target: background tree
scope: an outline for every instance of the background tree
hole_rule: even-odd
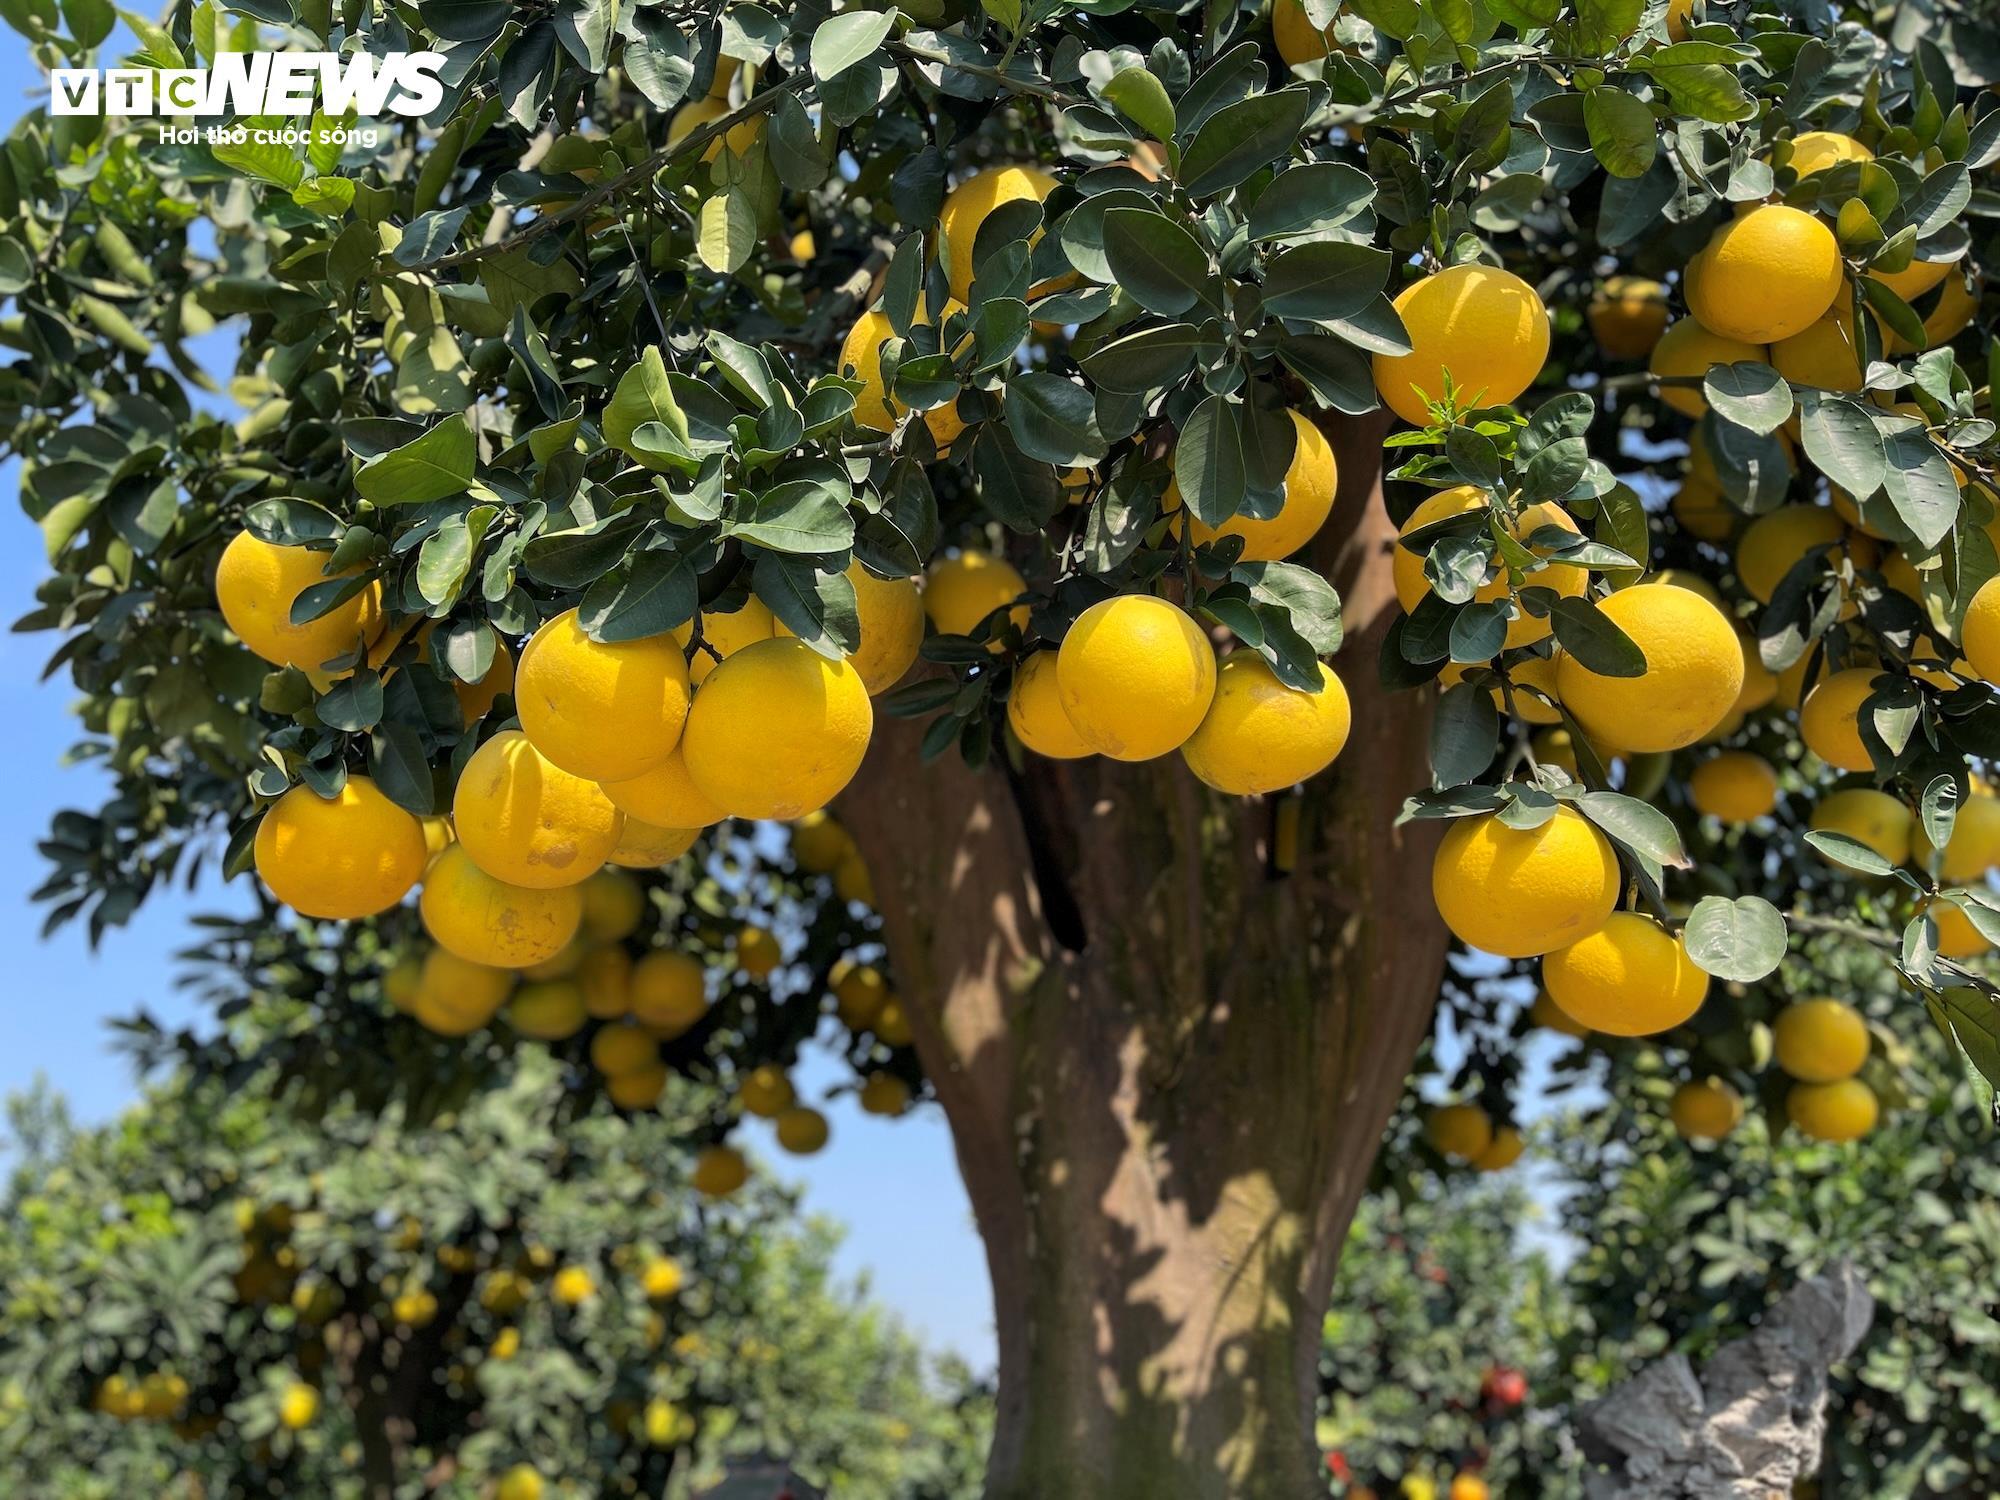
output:
[[[1447,943],[1423,879],[1459,942],[1543,967],[1555,1000],[1597,1031],[1666,1033],[1680,1054],[1747,1071],[1790,934],[1832,928],[1876,947],[1983,1075],[2000,1074],[1992,987],[1962,962],[1999,933],[1989,799],[1974,792],[2000,670],[1975,174],[2000,142],[1976,37],[1915,14],[1892,37],[1820,6],[1363,0],[1351,6],[944,5],[934,12],[658,5],[279,4],[134,21],[141,64],[178,67],[283,28],[289,41],[370,56],[434,44],[446,97],[364,140],[318,115],[306,136],[160,146],[143,122],[32,115],[10,137],[1,192],[10,439],[55,569],[25,627],[55,630],[115,796],[52,827],[51,919],[114,926],[157,884],[219,857],[293,906],[212,943],[279,1006],[254,1055],[300,1093],[437,1107],[493,1084],[514,1035],[549,1033],[580,1104],[647,1107],[671,1067],[722,1086],[711,1132],[792,1103],[776,1077],[840,994],[846,1048],[888,1112],[920,1074],[948,1117],[992,1268],[1001,1353],[989,1494],[1296,1494],[1320,1483],[1308,1395],[1337,1254],[1437,991]],[[1800,1128],[1852,1136],[1887,1086],[1859,1019],[1840,1011],[1790,1053]],[[589,913],[574,880],[605,859],[666,868],[615,936],[564,946]],[[1504,1154],[1506,1062],[1480,1049],[1456,1082],[1492,1086],[1432,1133],[1456,1155]],[[30,3],[1,11],[49,63],[86,58],[110,33],[108,11]],[[229,419],[190,398],[205,379],[186,340],[221,321],[240,336]],[[797,818],[838,793],[841,823],[745,839],[748,820]],[[591,1011],[592,943],[634,961]],[[715,1152],[696,1182],[726,1194],[741,1161]],[[226,1077],[235,1039],[186,1055]]]

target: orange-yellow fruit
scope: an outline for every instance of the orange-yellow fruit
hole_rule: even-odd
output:
[[[1910,860],[1915,832],[1915,819],[1909,808],[1891,795],[1869,788],[1840,789],[1825,796],[1816,807],[1808,824],[1812,829],[1843,834],[1863,844],[1892,864],[1901,865]]]
[[[1599,931],[1543,958],[1543,982],[1552,998],[1570,1015],[1591,1030],[1615,1036],[1649,1036],[1672,1029],[1695,1015],[1707,993],[1708,977],[1688,956],[1679,938],[1648,917],[1630,913],[1614,913]]]
[[[589,1300],[596,1292],[596,1278],[586,1266],[568,1265],[558,1270],[552,1279],[550,1289],[552,1299],[560,1305],[575,1307]]]
[[[1988,684],[2000,684],[2000,576],[1984,582],[1967,603],[1963,615],[1960,638],[1964,655],[1975,673]]]
[[[475,682],[466,682],[451,676],[452,689],[460,705],[463,722],[468,728],[482,719],[501,695],[511,693],[514,685],[516,665],[513,653],[503,639],[495,642],[495,654],[485,675]]]
[[[729,812],[703,793],[688,773],[683,752],[678,748],[659,764],[631,778],[601,783],[604,793],[619,811],[657,827],[672,829],[701,829],[727,818]]]
[[[1212,701],[1198,728],[1181,747],[1182,756],[1198,778],[1211,787],[1232,795],[1259,795],[1305,781],[1332,763],[1348,740],[1351,710],[1346,689],[1332,670],[1320,664],[1321,690],[1314,694],[1282,684],[1264,658],[1246,649],[1231,654],[1218,668]]]
[[[1011,165],[987,169],[971,176],[947,193],[938,219],[944,241],[939,256],[945,263],[952,298],[967,304],[974,276],[974,250],[979,226],[1001,205],[1019,200],[1045,201],[1058,185],[1056,178],[1031,165]],[[1039,229],[1032,238],[1039,239]]]
[[[656,1256],[647,1262],[641,1273],[641,1286],[647,1298],[652,1301],[664,1301],[675,1297],[685,1285],[686,1276],[683,1268],[677,1260],[666,1256]]]
[[[1730,219],[1717,229],[1705,247],[1699,277],[1688,289],[1689,308],[1704,327],[1717,336],[1750,344],[1771,344],[1802,332],[1828,311],[1841,289],[1844,269],[1834,232],[1812,214],[1783,204],[1765,204]]]
[[[1650,353],[1666,327],[1669,316],[1667,290],[1661,283],[1640,277],[1620,275],[1607,278],[1588,304],[1586,314],[1593,337],[1606,357],[1622,361],[1640,360]]]
[[[1448,517],[1489,509],[1489,496],[1475,486],[1465,485],[1445,489],[1427,498],[1412,512],[1398,534],[1406,539]],[[1399,602],[1406,613],[1412,613],[1433,590],[1425,573],[1426,551],[1398,544],[1392,556],[1392,579]],[[1526,506],[1506,528],[1511,536],[1523,543],[1538,531],[1553,528],[1577,534],[1576,522],[1553,501]],[[1563,597],[1581,596],[1588,583],[1587,570],[1556,563],[1523,576],[1523,587],[1546,588]],[[1504,645],[1511,650],[1547,638],[1553,628],[1548,618],[1537,618],[1521,608],[1508,626]],[[1502,565],[1494,578],[1476,588],[1474,602],[1491,603],[1508,598],[1511,591],[1508,571]],[[1490,553],[1497,566],[1499,559],[1497,542]],[[1542,555],[1547,556],[1548,548],[1535,548]]]
[[[877,1011],[872,1024],[872,1029],[879,1040],[892,1047],[908,1046],[914,1041],[914,1034],[902,1002],[891,994]]]
[[[1670,502],[1670,511],[1682,528],[1697,539],[1712,542],[1722,542],[1729,538],[1741,514],[1711,482],[1698,480],[1690,474]]]
[[[1854,1076],[1866,1061],[1870,1048],[1870,1037],[1865,1021],[1853,1007],[1831,997],[1795,1001],[1780,1012],[1773,1026],[1774,1057],[1780,1067],[1793,1078],[1810,1083],[1829,1083]]]
[[[1902,270],[1893,272],[1872,268],[1868,273],[1870,278],[1885,286],[1906,302],[1912,301],[1938,285],[1957,268],[1955,262],[1912,259]]]
[[[624,948],[615,944],[591,949],[582,956],[574,977],[588,1015],[595,1019],[605,1020],[623,1017],[629,1012],[632,959]]]
[[[866,1079],[859,1093],[860,1107],[868,1114],[883,1117],[894,1117],[906,1112],[910,1105],[911,1095],[908,1085],[894,1075],[883,1072],[875,1072]]]
[[[1639,584],[1613,594],[1601,602],[1600,610],[1638,646],[1645,659],[1645,670],[1636,678],[1599,675],[1566,651],[1558,658],[1557,679],[1560,700],[1591,739],[1639,753],[1667,751],[1695,743],[1724,719],[1735,703],[1743,684],[1743,652],[1734,630],[1721,611],[1693,591],[1668,585]]]
[[[1691,1141],[1713,1142],[1721,1140],[1734,1130],[1743,1117],[1744,1107],[1741,1095],[1727,1083],[1717,1079],[1710,1078],[1685,1082],[1676,1089],[1669,1106],[1669,1116],[1678,1134]]]
[[[1729,824],[1745,824],[1769,815],[1775,808],[1778,792],[1778,779],[1775,769],[1764,758],[1748,751],[1724,751],[1701,763],[1688,777],[1689,797],[1698,812]]]
[[[582,897],[575,887],[543,889],[515,886],[486,874],[456,842],[435,858],[425,875],[419,909],[425,928],[438,943],[470,961],[503,968],[522,968],[551,959],[576,935],[582,919]]]
[[[748,1164],[742,1153],[726,1145],[717,1145],[703,1149],[697,1156],[690,1174],[690,1181],[697,1191],[706,1197],[717,1198],[730,1196],[748,1181]]]
[[[1864,704],[1874,691],[1873,683],[1878,673],[1874,666],[1840,670],[1814,687],[1805,699],[1800,710],[1800,734],[1808,749],[1832,766],[1848,771],[1859,772],[1873,769],[1873,760],[1860,732],[1860,714]]]
[[[1807,553],[1831,545],[1837,548],[1849,538],[1846,526],[1832,509],[1810,504],[1785,505],[1757,517],[1746,528],[1735,552],[1736,572],[1747,593],[1760,602],[1769,603],[1782,580]]]
[[[536,1040],[551,1041],[566,1039],[582,1029],[588,1018],[580,987],[571,980],[551,980],[524,984],[508,1004],[508,1018],[514,1029],[522,1035]]]
[[[804,1106],[794,1106],[779,1113],[775,1120],[775,1130],[780,1146],[791,1154],[812,1155],[825,1147],[831,1131],[826,1118],[820,1111]]]
[[[317,1389],[302,1382],[294,1382],[286,1387],[279,1398],[279,1416],[281,1424],[289,1430],[298,1431],[312,1425],[318,1415],[320,1404],[320,1395]]]
[[[621,835],[609,858],[611,864],[628,869],[655,869],[663,867],[687,852],[700,837],[701,829],[662,827],[628,815],[624,819]]]
[[[1768,360],[1766,347],[1710,333],[1697,319],[1685,318],[1670,326],[1656,344],[1648,367],[1652,374],[1661,377],[1704,377],[1712,366]],[[1699,418],[1708,407],[1699,385],[1661,385],[1659,395],[1666,404],[1692,418]]]
[[[1057,677],[1062,706],[1080,737],[1100,753],[1124,761],[1145,761],[1178,749],[1199,728],[1216,691],[1216,665],[1213,650],[1197,622],[1173,604],[1149,595],[1119,595],[1091,606],[1070,626],[1057,655]]]
[[[1009,563],[982,551],[967,549],[933,564],[922,591],[922,604],[937,632],[948,635],[968,635],[986,619],[1018,598],[1028,588],[1024,579]],[[1024,604],[1007,610],[1006,618],[1018,632],[1027,629],[1029,610]],[[1001,649],[996,640],[990,649]]]
[[[799,868],[811,874],[832,874],[855,847],[851,835],[827,812],[820,810],[805,815],[793,823],[791,838],[792,855]]]
[[[440,1035],[464,1036],[488,1024],[513,989],[515,976],[512,971],[471,962],[441,947],[432,949],[424,959],[413,1002],[412,1015],[428,1029]]]
[[[646,913],[646,898],[644,890],[635,879],[616,869],[602,869],[583,883],[584,912],[582,923],[582,936],[594,943],[610,943],[628,937],[638,929]]]
[[[882,347],[896,332],[887,314],[873,308],[861,314],[844,339],[836,367],[864,385],[856,397],[854,420],[862,427],[882,433],[892,432],[908,408],[892,400],[881,374]],[[953,400],[925,410],[923,420],[939,450],[947,449],[966,428]],[[915,321],[922,326],[931,321],[926,308],[919,303]],[[956,300],[946,305],[946,319],[963,308]]]
[[[589,1051],[593,1066],[608,1078],[639,1072],[655,1066],[659,1061],[657,1039],[637,1024],[618,1023],[600,1028],[592,1038]]]
[[[1879,1105],[1872,1088],[1858,1079],[1851,1078],[1829,1083],[1801,1083],[1793,1085],[1786,1097],[1786,1112],[1791,1123],[1808,1137],[1826,1143],[1843,1143],[1856,1140],[1873,1129],[1879,1117]]]
[[[2000,799],[1976,786],[1973,792],[1958,808],[1950,837],[1938,863],[1939,876],[1945,884],[1968,884],[1978,882],[1990,870],[2000,865]],[[1919,850],[1928,852],[1930,844],[1918,829]]]
[[[1062,705],[1057,679],[1057,658],[1055,652],[1041,651],[1030,656],[1018,666],[1008,701],[1008,721],[1024,747],[1037,754],[1054,759],[1075,759],[1093,754],[1092,748],[1075,729]]]
[[[565,772],[542,756],[523,733],[509,730],[498,734],[475,751],[461,774],[453,801],[453,821],[460,845],[486,873],[519,886],[547,888],[580,884],[600,869],[618,842],[624,817],[595,782]]]
[[[530,1464],[522,1463],[512,1466],[502,1474],[496,1485],[495,1500],[542,1500],[544,1492],[544,1481],[540,1472]]]
[[[883,579],[855,560],[844,572],[855,592],[860,639],[856,649],[847,657],[872,698],[895,686],[905,676],[918,657],[924,632],[924,601],[915,581],[909,578]],[[792,633],[780,620],[774,633],[787,637]]]
[[[1791,383],[1839,392],[1858,392],[1864,383],[1860,352],[1853,335],[1851,310],[1842,301],[1824,316],[1796,334],[1770,346],[1769,363]]]
[[[1466,1162],[1474,1160],[1489,1148],[1493,1140],[1492,1122],[1487,1112],[1477,1104],[1455,1104],[1435,1107],[1425,1121],[1425,1134],[1432,1146],[1442,1155]]]
[[[766,929],[753,925],[746,925],[739,930],[736,942],[736,957],[738,966],[753,979],[766,979],[783,961],[783,949],[777,938]]]
[[[688,717],[683,754],[695,787],[739,816],[788,820],[825,806],[847,784],[861,764],[873,732],[873,710],[859,674],[845,662],[831,661],[796,639],[772,639],[750,645],[723,663],[705,682]]]
[[[400,956],[381,979],[383,993],[394,1009],[403,1014],[413,1014],[424,960],[412,952]]]
[[[424,873],[428,855],[423,830],[417,819],[383,794],[370,778],[350,774],[337,796],[327,800],[303,784],[290,788],[267,809],[255,832],[253,851],[256,872],[275,897],[307,917],[329,919],[357,919],[377,914],[397,904]]]
[[[298,626],[291,623],[290,611],[300,592],[331,580],[324,570],[330,553],[264,542],[245,531],[232,538],[217,565],[215,596],[226,623],[250,651],[267,662],[315,673],[328,661],[363,650],[379,636],[384,622],[382,584],[375,580],[319,618]],[[351,578],[358,568],[335,576]]]
[[[1512,1166],[1525,1152],[1525,1139],[1517,1128],[1508,1125],[1495,1128],[1488,1147],[1472,1159],[1474,1169],[1483,1173],[1497,1172]]]
[[[1925,337],[1923,348],[1937,348],[1949,342],[1968,326],[1978,310],[1983,284],[1977,276],[1968,277],[1962,268],[1955,266],[1944,281],[1928,309],[1920,307]],[[1886,353],[1893,357],[1913,352],[1913,347],[1898,335],[1890,333],[1885,337]]]
[[[1815,130],[1800,133],[1792,138],[1788,164],[1800,180],[1818,172],[1845,162],[1865,162],[1873,159],[1873,151],[1853,137],[1835,131]]]
[[[1617,860],[1608,840],[1578,812],[1561,806],[1550,819],[1533,829],[1512,829],[1491,813],[1456,819],[1441,841],[1433,862],[1432,891],[1439,911],[1451,931],[1470,946],[1508,958],[1545,954],[1597,931],[1613,913],[1621,883]]]
[[[690,652],[688,666],[690,683],[699,686],[718,663],[717,655],[725,659],[749,644],[773,638],[776,623],[771,609],[752,596],[734,611],[700,611],[703,648],[691,649],[694,631],[692,620],[668,632],[683,652]]]
[[[1527,1014],[1531,1024],[1571,1037],[1580,1038],[1588,1036],[1590,1030],[1570,1016],[1548,996],[1547,991],[1539,988]]]
[[[1284,479],[1279,509],[1266,519],[1239,514],[1212,529],[1197,518],[1189,517],[1192,541],[1199,546],[1221,537],[1240,537],[1244,544],[1241,561],[1279,561],[1302,549],[1319,532],[1331,510],[1337,487],[1337,466],[1331,446],[1319,428],[1295,410],[1288,413],[1297,436],[1294,456]],[[1177,481],[1170,481],[1162,503],[1165,510],[1176,511],[1183,505]]]
[[[650,1109],[657,1104],[664,1091],[668,1075],[664,1066],[656,1062],[606,1077],[604,1087],[607,1095],[616,1107],[630,1111]]]
[[[595,643],[585,633],[575,609],[547,621],[528,642],[516,673],[516,704],[523,730],[539,752],[566,772],[602,782],[627,780],[662,763],[677,747],[688,712],[691,690],[686,658],[670,634],[622,643]]]
[[[629,989],[630,1011],[640,1024],[663,1039],[671,1040],[693,1027],[707,1012],[707,1000],[703,966],[689,955],[657,949],[642,956],[633,966]]]
[[[886,979],[876,967],[843,959],[833,967],[830,978],[839,1018],[849,1029],[859,1031],[870,1027],[890,997]]]
[[[1415,426],[1427,426],[1431,419],[1425,401],[1442,401],[1448,374],[1458,406],[1494,406],[1511,403],[1534,383],[1547,358],[1550,336],[1547,310],[1532,287],[1510,272],[1483,265],[1464,263],[1425,277],[1402,290],[1393,301],[1413,345],[1410,354],[1373,356],[1374,380],[1388,407]]]
[[[1990,951],[1995,946],[1961,908],[1941,901],[1929,905],[1928,912],[1937,930],[1936,950],[1942,957],[1954,960],[1964,960],[1980,956]]]
[[[737,1097],[745,1112],[761,1118],[774,1118],[796,1102],[795,1088],[782,1068],[766,1063],[752,1069],[738,1085]]]
[[[1297,67],[1319,61],[1337,50],[1333,38],[1333,23],[1323,29],[1314,25],[1302,0],[1274,0],[1271,10],[1271,24],[1274,43],[1279,54],[1288,67]]]
[[[836,893],[842,901],[873,907],[876,897],[871,872],[858,849],[848,851],[833,871],[833,884]]]
[[[666,142],[669,147],[677,144],[696,130],[730,114],[733,108],[725,96],[711,95],[690,101],[680,107],[669,121]],[[702,152],[702,162],[713,162],[725,148],[738,156],[746,156],[762,132],[762,118],[753,117],[731,127],[721,135],[711,140]]]

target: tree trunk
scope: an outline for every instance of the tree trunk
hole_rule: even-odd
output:
[[[988,1257],[998,1326],[1000,1409],[988,1480],[990,1499],[1292,1497],[1323,1493],[1312,1436],[1319,1331],[1341,1242],[1412,1057],[1427,1029],[1446,944],[1426,887],[1434,824],[1392,826],[1402,800],[1425,776],[1428,700],[1376,687],[1375,657],[1395,606],[1388,573],[1393,532],[1380,502],[1382,423],[1363,418],[1330,428],[1342,474],[1336,511],[1318,545],[1345,602],[1348,642],[1338,662],[1353,703],[1354,734],[1335,768],[1306,789],[1294,872],[1273,872],[1274,802],[1212,795],[1173,757],[1147,765],[1041,762],[973,774],[952,756],[921,767],[911,725],[882,720],[868,766],[839,809],[873,868],[896,985],[911,1013],[919,1055],[945,1110]]]

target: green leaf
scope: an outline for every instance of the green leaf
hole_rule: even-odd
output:
[[[1246,491],[1246,460],[1239,405],[1218,394],[1210,394],[1199,403],[1189,417],[1173,450],[1174,476],[1183,501],[1204,524],[1218,528],[1237,512]]]
[[[1110,449],[1098,426],[1095,405],[1091,392],[1080,383],[1047,371],[1030,371],[1014,376],[1006,386],[1005,419],[1011,435],[1023,454],[1050,464],[1067,467],[1092,465],[1105,457]]]
[[[1330,655],[1339,650],[1343,640],[1342,604],[1334,587],[1312,569],[1300,565],[1280,562],[1237,563],[1230,571],[1231,579],[1247,586],[1254,602],[1279,608],[1289,617],[1293,629],[1320,655]]]
[[[1367,174],[1347,163],[1314,162],[1288,168],[1276,175],[1252,206],[1247,223],[1251,240],[1260,242],[1331,231],[1353,219],[1373,202],[1377,188]]]
[[[1176,381],[1197,359],[1219,358],[1223,347],[1209,330],[1179,322],[1149,327],[1099,346],[1079,362],[1087,375],[1097,386],[1111,391],[1136,393],[1161,389]]]
[[[767,551],[757,559],[753,572],[753,588],[757,596],[792,634],[826,657],[837,660],[861,646],[861,635],[854,584],[841,569],[826,571],[807,559]]]
[[[1391,263],[1390,253],[1368,246],[1339,241],[1319,241],[1291,249],[1273,258],[1267,269],[1263,289],[1265,312],[1277,317],[1314,320],[1350,318],[1367,309],[1385,286]]]
[[[435,791],[424,740],[419,731],[412,725],[391,722],[379,724],[371,735],[369,749],[369,774],[387,797],[414,815],[429,816],[436,810]]]
[[[815,555],[842,552],[851,547],[855,533],[854,519],[844,503],[823,484],[793,479],[780,484],[764,494],[739,503],[736,516],[724,522],[724,533],[780,552]]]
[[[1662,866],[1691,869],[1693,863],[1683,851],[1678,831],[1672,819],[1659,809],[1634,797],[1609,791],[1588,791],[1578,799],[1578,809],[1615,841]]]
[[[1611,52],[1636,30],[1644,10],[1644,0],[1578,0],[1574,37],[1576,47],[1585,55],[1602,56]]]
[[[836,77],[875,52],[887,37],[899,14],[893,6],[880,10],[856,10],[824,21],[815,29],[810,46],[810,63],[814,77],[822,82]]]
[[[1103,222],[1103,252],[1115,281],[1140,305],[1163,316],[1178,317],[1202,300],[1214,275],[1207,253],[1185,227],[1155,210],[1120,207],[1106,212]]]
[[[1584,92],[1584,118],[1595,156],[1612,176],[1630,179],[1642,177],[1650,167],[1658,149],[1658,128],[1652,112],[1643,101],[1623,88],[1601,84]]]
[[[1851,398],[1809,389],[1799,393],[1801,442],[1807,457],[1830,481],[1858,500],[1865,500],[1881,487],[1887,470],[1887,456],[1883,438],[1869,409]]]
[[[748,194],[741,186],[732,184],[711,195],[701,206],[698,218],[697,251],[702,264],[719,274],[733,274],[747,263],[757,244],[757,214]]]
[[[1824,830],[1811,830],[1804,834],[1805,842],[1833,862],[1866,875],[1887,876],[1896,868],[1871,847],[1847,835]]]
[[[1442,693],[1433,717],[1430,746],[1434,784],[1440,789],[1465,784],[1484,773],[1493,760],[1499,745],[1499,716],[1490,693],[1462,683]]]
[[[1711,365],[1703,381],[1703,394],[1718,417],[1763,436],[1779,429],[1794,412],[1794,400],[1788,383],[1770,366],[1759,361],[1725,365]]]
[[[1273,93],[1256,95],[1219,109],[1197,131],[1181,162],[1180,185],[1196,199],[1214,196],[1238,185],[1259,169],[1294,150],[1311,107],[1312,91],[1302,87],[1289,87]]]
[[[1590,600],[1579,597],[1558,598],[1550,615],[1558,643],[1588,669],[1601,676],[1636,677],[1643,675],[1647,666],[1643,650]]]
[[[411,442],[365,462],[355,476],[355,487],[361,497],[380,505],[421,504],[448,498],[466,490],[474,478],[477,440],[464,418],[452,415]]]
[[[356,733],[371,729],[382,720],[384,704],[383,686],[380,676],[371,668],[361,667],[335,683],[317,699],[315,711],[322,723],[335,730]]]
[[[765,138],[772,166],[785,187],[796,192],[810,191],[824,181],[830,169],[830,163],[804,107],[795,95],[788,93],[781,97],[772,111],[770,128]]]
[[[1681,934],[1689,958],[1703,971],[1718,978],[1739,983],[1754,983],[1775,972],[1787,952],[1788,935],[1784,918],[1774,906],[1756,895],[1732,899],[1710,894],[1696,903]]]
[[[1147,68],[1134,66],[1123,69],[1101,88],[1100,95],[1154,139],[1165,142],[1173,139],[1176,128],[1176,113],[1164,85]]]
[[[647,467],[662,472],[674,467],[655,452],[650,454],[634,441],[639,428],[649,423],[658,423],[678,438],[685,449],[689,436],[688,420],[673,394],[664,355],[658,345],[646,348],[638,363],[627,369],[619,380],[600,422],[605,439],[613,446]]]
[[[610,644],[661,635],[692,619],[698,605],[697,580],[688,560],[669,550],[641,550],[589,587],[579,604],[579,620],[589,638]]]

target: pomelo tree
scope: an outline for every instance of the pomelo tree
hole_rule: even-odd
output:
[[[2000,931],[1983,875],[2000,857],[2000,805],[1975,778],[1999,715],[2000,614],[1982,294],[1987,170],[2000,139],[1976,26],[1780,3],[1500,0],[938,6],[277,4],[132,19],[139,67],[197,65],[258,46],[440,54],[444,97],[425,117],[240,119],[241,134],[162,143],[151,120],[32,114],[10,137],[0,191],[9,435],[54,571],[25,627],[55,631],[112,795],[52,827],[51,918],[114,927],[159,883],[214,860],[276,899],[258,922],[211,938],[223,1005],[278,991],[291,1018],[258,1045],[306,1096],[459,1098],[503,1075],[514,1045],[549,1046],[572,1068],[580,1108],[649,1108],[676,1069],[724,1086],[710,1136],[768,1115],[789,1148],[817,1149],[825,1124],[784,1074],[834,994],[865,1103],[895,1113],[920,1087],[947,1115],[991,1267],[1001,1358],[991,1495],[1298,1495],[1321,1483],[1309,1415],[1321,1320],[1347,1226],[1457,945],[1546,982],[1548,1014],[1603,1036],[1663,1035],[1687,1062],[1692,1133],[1727,1133],[1761,1074],[1775,1118],[1830,1141],[1868,1130],[1892,1081],[1883,1036],[1935,1025],[1981,1077],[2000,1076],[1994,991],[1974,962]],[[1497,1041],[1473,1049],[1430,1133],[1440,1153],[1497,1168],[1517,1151]],[[1787,999],[1823,999],[1787,941],[1822,933],[1863,945],[1908,981],[1906,1003],[1808,1007],[1757,1041]],[[85,62],[111,33],[109,10],[28,2],[5,11],[45,63]],[[217,326],[237,340],[223,410],[199,351]],[[745,1168],[718,1148],[695,1185],[727,1196]]]

